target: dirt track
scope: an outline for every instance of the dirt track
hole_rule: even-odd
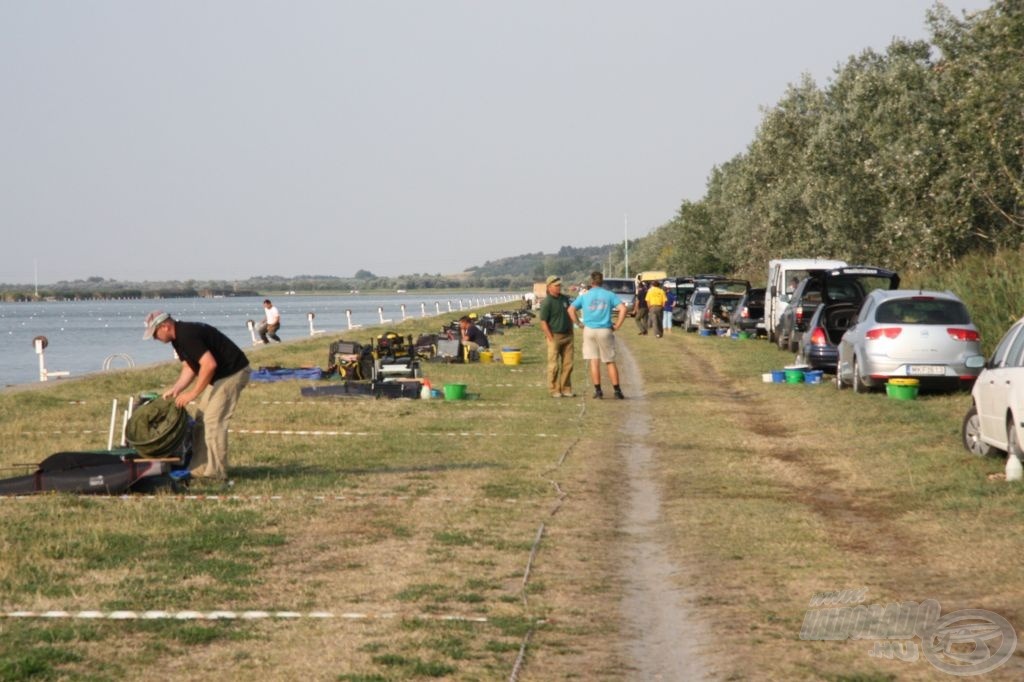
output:
[[[626,651],[628,663],[637,680],[702,680],[709,676],[711,667],[702,655],[701,643],[709,640],[708,630],[696,619],[693,607],[694,595],[680,588],[675,577],[689,569],[674,562],[666,548],[659,489],[652,475],[653,451],[647,443],[651,427],[646,411],[643,379],[628,347],[620,342],[617,349],[624,391],[628,397],[625,406],[627,413],[620,454],[624,464],[625,482],[628,492],[621,521],[624,591],[621,608],[628,640]]]

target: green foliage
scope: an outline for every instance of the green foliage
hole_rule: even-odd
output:
[[[903,270],[948,264],[970,253],[991,253],[1000,247],[1018,248],[1024,243],[1024,10],[1019,0],[996,0],[988,9],[960,19],[939,4],[927,15],[933,42],[895,40],[883,54],[868,49],[837,68],[827,87],[819,88],[806,76],[768,110],[746,152],[712,170],[704,197],[699,202],[683,202],[676,216],[637,245],[636,269],[665,269],[676,275],[703,271],[762,272],[768,258],[820,256],[877,264]]]

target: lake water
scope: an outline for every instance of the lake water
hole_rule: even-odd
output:
[[[129,361],[141,365],[174,359],[171,345],[143,338],[145,316],[152,310],[160,308],[180,320],[205,322],[219,328],[244,350],[254,347],[247,321],[258,323],[265,318],[261,297],[106,300],[17,303],[0,303],[0,386],[39,382],[39,357],[35,352],[33,338],[44,335],[48,341],[44,357],[47,371],[70,371],[72,377],[101,372],[107,362],[112,369],[129,367]],[[352,324],[381,327],[379,307],[385,320],[402,321],[402,304],[407,317],[436,317],[439,328],[472,308],[508,301],[510,310],[520,308],[522,295],[463,292],[452,294],[441,292],[432,297],[421,292],[411,294],[319,296],[283,296],[273,299],[282,316],[282,326],[278,334],[284,341],[310,337],[309,312],[314,314],[314,329],[326,331],[324,337],[361,339],[373,335],[365,329],[349,331],[346,310],[351,311]]]

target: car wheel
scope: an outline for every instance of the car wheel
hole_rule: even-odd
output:
[[[841,391],[845,389],[846,386],[841,377],[838,367],[837,367],[834,379],[836,389]]]
[[[966,450],[972,454],[981,457],[986,457],[993,454],[993,448],[981,440],[980,425],[980,420],[976,408],[973,404],[965,416],[962,425],[962,442]],[[1009,430],[1013,431],[1012,426]]]
[[[860,374],[859,367],[855,357],[852,363],[852,384],[854,392],[860,394],[869,393],[870,387],[865,384]]]
[[[788,343],[788,347],[790,352],[795,353],[799,350],[799,342],[791,338]]]
[[[776,337],[776,343],[777,347],[781,352],[786,350],[787,341],[779,332]]]

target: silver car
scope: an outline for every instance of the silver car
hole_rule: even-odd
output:
[[[874,290],[865,298],[854,325],[844,333],[839,344],[836,384],[839,389],[851,384],[857,392],[867,392],[873,387],[883,385],[891,377],[911,377],[919,379],[921,387],[963,388],[973,384],[985,363],[980,347],[980,336],[963,302],[952,292],[916,290]]]
[[[684,324],[685,331],[690,332],[697,331],[701,326],[704,310],[708,300],[711,295],[711,290],[705,287],[701,287],[694,290],[687,305]]]

